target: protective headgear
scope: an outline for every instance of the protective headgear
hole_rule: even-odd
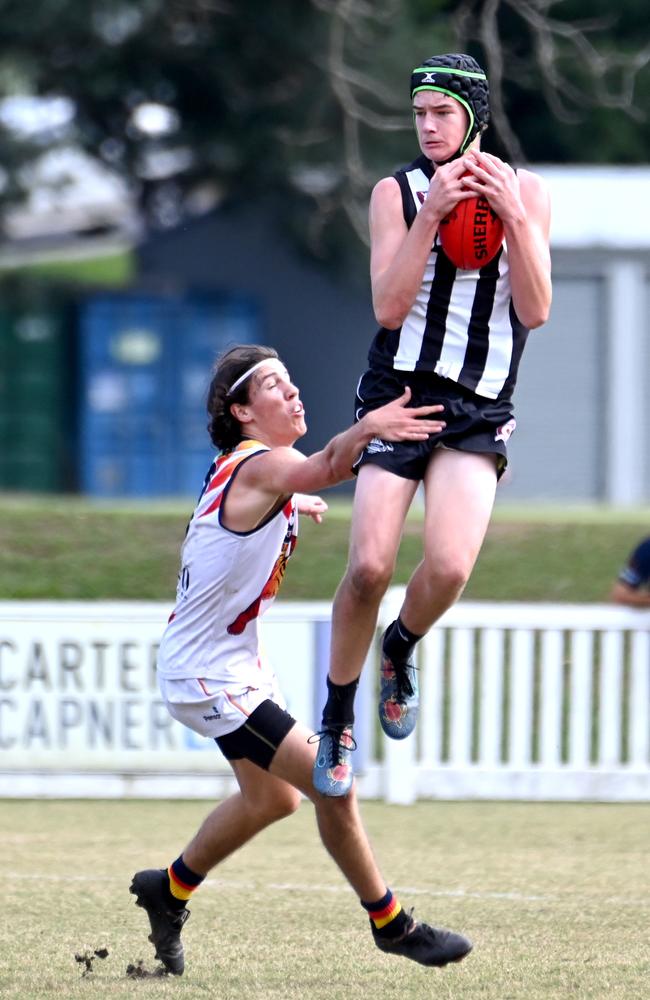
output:
[[[468,130],[455,156],[462,155],[475,137],[487,128],[490,116],[489,105],[489,89],[486,75],[474,58],[465,54],[452,53],[432,57],[426,60],[411,72],[411,98],[417,93],[424,90],[438,91],[460,102],[467,112],[469,119]]]

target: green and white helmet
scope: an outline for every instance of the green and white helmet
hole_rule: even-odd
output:
[[[467,111],[469,119],[468,130],[457,152],[452,159],[463,154],[475,137],[487,128],[490,116],[489,99],[489,89],[486,75],[474,58],[466,54],[449,53],[429,58],[414,69],[411,75],[411,98],[417,93],[424,90],[438,91],[458,101]]]

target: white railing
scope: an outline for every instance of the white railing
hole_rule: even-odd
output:
[[[418,797],[446,798],[650,800],[650,614],[607,605],[545,605],[460,602],[443,617],[420,646],[421,706],[416,739],[384,743],[383,794],[390,802],[409,802]],[[391,621],[401,602],[401,592],[393,591],[382,610],[382,621]]]
[[[609,801],[650,801],[650,613],[604,605],[508,604],[461,602],[447,613],[420,645],[421,709],[415,736],[398,743],[379,736],[376,703],[378,643],[368,657],[357,701],[357,764],[359,795],[405,804],[419,798],[563,799]],[[168,610],[167,605],[147,603],[0,602],[0,795],[194,796],[219,797],[234,787],[228,766],[211,741],[201,740],[170,719],[159,700],[154,669],[156,649]],[[264,642],[294,714],[316,728],[326,689],[330,607],[328,603],[276,603],[264,622]],[[394,589],[382,605],[378,635],[399,609],[403,591]]]

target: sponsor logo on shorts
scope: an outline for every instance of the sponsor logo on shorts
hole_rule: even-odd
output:
[[[376,437],[370,441],[365,450],[369,454],[387,452],[391,452],[394,450],[392,444]]]
[[[512,417],[507,423],[497,428],[494,440],[499,441],[507,442],[514,431],[516,427],[516,420]]]
[[[217,721],[221,719],[221,715],[215,706],[212,706],[212,713],[214,714],[208,715],[203,716],[204,721]]]

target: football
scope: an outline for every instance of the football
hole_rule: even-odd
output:
[[[503,241],[504,232],[501,220],[492,209],[485,197],[480,195],[459,202],[446,218],[441,221],[438,234],[444,253],[456,267],[465,270],[473,270],[481,268],[491,261],[497,253]]]

